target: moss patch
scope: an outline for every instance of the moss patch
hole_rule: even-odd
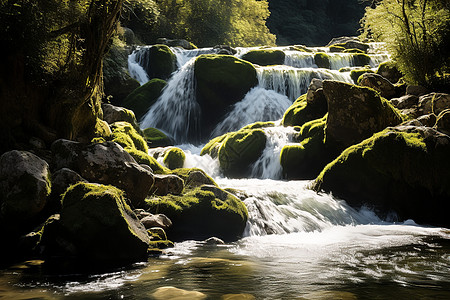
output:
[[[315,63],[319,68],[323,68],[330,69],[330,59],[328,55],[328,54],[320,52],[314,55],[314,59]]]
[[[350,76],[355,84],[357,84],[360,77],[361,76],[366,73],[373,73],[375,72],[370,69],[364,68],[366,69],[355,69],[350,71]]]
[[[176,69],[178,67],[176,66],[177,60],[175,55],[167,45],[153,45],[148,50],[148,63],[145,68],[150,79],[157,78],[167,80]]]
[[[111,138],[112,136],[112,141],[119,143],[123,148],[129,148],[133,149],[134,148],[138,150],[142,151],[146,153],[148,152],[148,146],[146,141],[136,130],[130,123],[124,122],[116,122],[111,125],[112,133]]]
[[[155,128],[147,128],[143,130],[144,137],[146,140],[149,146],[149,148],[153,148],[162,147],[173,146],[173,141],[165,134],[161,131]]]
[[[284,64],[285,57],[285,53],[283,51],[279,50],[253,50],[246,53],[242,56],[242,59],[261,66],[276,65],[280,65]]]
[[[156,159],[144,152],[136,149],[130,148],[124,148],[124,150],[128,152],[136,161],[136,162],[140,164],[144,164],[150,166],[150,167],[154,173],[161,174],[167,174],[171,171],[159,163],[158,163]]]
[[[163,161],[166,166],[171,170],[183,167],[186,157],[185,153],[181,149],[174,147],[169,150],[165,153]]]
[[[325,98],[320,101],[314,101],[310,103],[307,102],[307,96],[308,95],[304,94],[297,99],[286,111],[283,117],[282,122],[282,126],[300,126],[307,122],[316,119],[321,118],[328,112],[328,106]]]

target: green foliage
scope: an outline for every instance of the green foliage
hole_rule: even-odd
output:
[[[403,1],[391,0],[383,0],[374,9],[368,8],[362,22],[364,29],[363,37],[372,37],[376,40],[385,42],[387,48],[400,71],[404,74],[407,81],[432,88],[449,89],[450,57],[450,6],[448,1],[432,0]]]
[[[153,39],[153,31],[160,18],[160,11],[156,2],[152,0],[128,0],[124,2],[122,14],[121,23],[123,26],[131,28],[139,39],[144,43],[149,42]]]

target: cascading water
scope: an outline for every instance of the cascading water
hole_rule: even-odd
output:
[[[260,87],[255,87],[247,93],[243,100],[235,104],[232,109],[220,123],[216,126],[211,135],[213,137],[221,135],[225,133],[238,130],[246,125],[259,121],[274,121],[280,119],[292,103],[287,97],[274,91],[265,89]]]
[[[199,138],[201,112],[199,105],[196,100],[195,91],[194,66],[195,60],[191,60],[172,76],[160,97],[143,118],[141,122],[141,127],[144,128],[152,127],[160,129],[172,136],[178,142],[183,142],[192,139],[194,140]]]
[[[171,47],[171,49],[176,56],[177,58],[177,64],[178,68],[182,67],[193,58],[204,54],[212,54],[217,53],[219,49],[210,48],[206,48],[187,50],[184,49],[179,47]]]
[[[149,81],[149,80],[148,76],[146,72],[136,59],[137,54],[136,49],[133,53],[128,56],[128,70],[131,77],[135,79],[142,85]]]

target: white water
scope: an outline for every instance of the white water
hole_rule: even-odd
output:
[[[136,61],[136,56],[137,54],[136,49],[133,53],[128,56],[128,70],[131,77],[135,79],[142,85],[149,81],[148,75],[141,65]]]
[[[173,75],[169,80],[160,97],[143,118],[140,125],[143,128],[154,127],[162,130],[174,138],[177,142],[183,142],[188,141],[188,138],[195,140],[200,132],[200,125],[201,112],[195,96],[194,64],[195,60],[191,60]]]

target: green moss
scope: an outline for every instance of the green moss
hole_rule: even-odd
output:
[[[177,60],[175,55],[167,45],[154,45],[148,50],[149,60],[149,66],[146,70],[148,75],[150,79],[157,78],[167,80],[176,69],[176,62]]]
[[[274,127],[275,125],[275,123],[271,121],[266,121],[268,122],[256,122],[245,126],[240,130],[252,129],[265,128],[270,127]]]
[[[329,47],[330,52],[344,52],[346,50],[345,47],[334,45],[333,45]]]
[[[111,130],[108,124],[104,121],[98,118],[97,117],[94,134],[95,137],[104,138],[109,138],[111,134]]]
[[[365,66],[370,64],[370,56],[369,56],[366,54],[357,53],[352,56],[353,57],[354,65],[357,66]]]
[[[144,164],[150,166],[153,172],[159,174],[167,174],[171,171],[170,170],[158,163],[156,159],[149,155],[145,152],[131,148],[124,148],[124,150],[128,152],[136,161],[136,162],[140,164]]]
[[[397,68],[395,63],[392,61],[388,61],[381,63],[378,67],[376,73],[382,76],[387,79],[393,83],[397,83],[403,75]]]
[[[165,153],[163,161],[166,166],[171,170],[184,167],[183,166],[186,158],[185,153],[181,149],[174,147]]]
[[[366,69],[367,68],[363,69],[357,69],[351,70],[350,75],[350,76],[355,84],[357,84],[359,82],[358,80],[360,77],[361,76],[366,73],[373,73],[375,72],[370,69]]]
[[[361,54],[365,54],[365,52],[364,51],[359,49],[354,49],[354,48],[352,49],[346,49],[342,52],[346,53],[350,53]]]
[[[328,54],[320,52],[314,55],[315,64],[320,68],[325,68],[330,69],[330,60]]]
[[[327,113],[328,109],[327,103],[325,98],[314,101],[310,103],[307,102],[307,96],[308,95],[304,94],[297,99],[286,111],[283,117],[282,121],[282,125],[286,127],[289,126],[300,126],[309,121],[323,117]]]
[[[161,79],[154,78],[150,80],[150,81],[136,89],[125,98],[122,105],[127,108],[131,110],[135,113],[137,120],[141,119],[149,109],[156,101],[160,96],[164,87],[166,86],[167,82]]]
[[[165,147],[169,146],[173,146],[173,143],[171,139],[165,134],[161,131],[155,128],[147,128],[143,130],[144,137],[147,141],[149,148]]]
[[[124,122],[116,122],[111,125],[112,133],[112,140],[120,144],[125,148],[137,149],[146,153],[148,152],[148,146],[146,141],[136,130],[130,123]]]
[[[214,138],[207,143],[202,149],[200,155],[202,156],[207,154],[211,156],[213,158],[217,158],[219,150],[224,140],[227,138],[228,134],[224,134],[224,135]]]
[[[248,175],[250,171],[249,168],[260,156],[265,147],[266,141],[265,133],[260,129],[254,129],[252,130],[242,130],[228,134],[219,149],[218,154],[221,169],[226,176],[235,177],[244,177]]]
[[[198,239],[204,239],[213,236],[229,241],[234,240],[241,235],[244,229],[248,214],[247,210],[243,202],[232,195],[224,191],[214,187],[212,191],[199,188],[194,189],[181,196],[168,195],[163,197],[147,199],[147,203],[149,207],[149,211],[153,213],[162,213],[169,217],[173,223],[173,227],[167,231],[168,236],[177,240],[189,238]],[[215,190],[221,193],[222,197],[219,199],[214,192]]]
[[[189,176],[192,172],[200,172],[206,177],[209,182],[208,184],[216,186],[218,186],[216,182],[204,171],[202,169],[196,168],[179,168],[170,171],[170,174],[176,175],[181,178],[182,178],[185,183],[186,186],[190,185],[189,184],[189,180],[188,182]]]
[[[284,64],[285,57],[285,53],[283,51],[279,50],[251,50],[243,55],[242,58],[243,59],[250,62],[261,66],[274,65],[280,65]]]

